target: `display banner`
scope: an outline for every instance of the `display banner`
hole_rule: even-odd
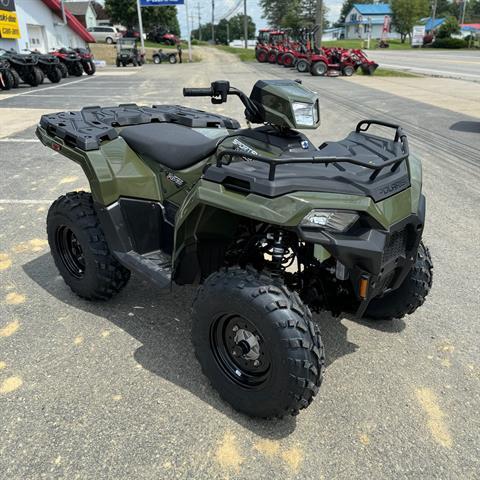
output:
[[[15,6],[15,0],[0,0],[0,38],[11,39],[16,39],[21,37],[18,22]]]

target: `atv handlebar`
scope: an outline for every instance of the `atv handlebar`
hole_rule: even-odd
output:
[[[210,88],[183,88],[183,96],[207,96],[211,97],[211,102],[214,104],[226,103],[228,95],[237,95],[246,108],[246,119],[253,123],[264,123],[256,105],[246,94],[234,87],[230,87],[230,83],[226,80],[212,81]]]

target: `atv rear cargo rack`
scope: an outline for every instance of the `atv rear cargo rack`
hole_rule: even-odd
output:
[[[268,181],[275,181],[276,167],[280,165],[293,164],[329,164],[348,163],[364,167],[373,170],[369,178],[371,181],[375,179],[382,169],[392,166],[391,172],[396,170],[403,160],[408,158],[409,154],[409,150],[407,137],[400,126],[386,122],[374,120],[363,120],[357,124],[355,133],[365,133],[371,125],[377,125],[390,128],[395,129],[395,136],[393,142],[400,146],[401,153],[392,158],[390,153],[378,148],[368,147],[370,151],[385,161],[381,164],[377,165],[351,157],[331,156],[291,157],[287,157],[273,158],[246,152],[234,149],[223,149],[217,155],[217,159],[216,166],[220,168],[229,163],[233,157],[240,157],[246,159],[268,164],[269,168]],[[222,158],[229,156],[227,163],[222,162]]]

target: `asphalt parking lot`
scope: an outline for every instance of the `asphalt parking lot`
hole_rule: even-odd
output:
[[[316,314],[326,348],[327,366],[325,381],[314,403],[297,417],[276,421],[257,421],[237,413],[221,400],[202,375],[191,348],[189,312],[194,288],[174,288],[173,292],[158,292],[135,276],[119,296],[107,303],[88,303],[76,297],[61,280],[48,251],[45,230],[46,213],[50,203],[64,192],[89,188],[80,167],[42,146],[34,137],[35,124],[42,113],[78,109],[85,105],[177,103],[210,109],[242,119],[242,106],[234,100],[220,106],[209,105],[205,99],[182,99],[182,86],[206,86],[214,79],[229,79],[232,84],[248,92],[258,78],[295,78],[299,74],[269,65],[239,63],[234,57],[214,51],[202,64],[149,66],[140,69],[106,69],[95,76],[32,89],[0,93],[0,277],[0,477],[10,479],[66,478],[207,479],[348,479],[355,478],[386,479],[414,478],[475,479],[480,467],[480,409],[479,292],[480,119],[463,113],[455,103],[448,108],[407,98],[356,80],[303,77],[306,85],[320,92],[322,127],[309,136],[316,143],[345,136],[362,118],[377,118],[402,123],[410,138],[411,150],[423,159],[427,214],[425,237],[435,264],[433,289],[424,307],[403,320],[373,323]],[[429,79],[419,79],[418,88],[424,88]]]

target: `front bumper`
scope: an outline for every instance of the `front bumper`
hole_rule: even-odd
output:
[[[298,226],[299,236],[305,241],[323,246],[334,258],[347,267],[352,281],[353,290],[358,300],[361,300],[363,310],[372,298],[382,295],[399,287],[415,262],[417,250],[422,236],[425,217],[425,197],[421,194],[417,212],[392,225],[388,229],[384,229],[371,218],[366,219],[346,233],[337,233],[329,232],[315,228]],[[361,295],[360,289],[360,279],[366,279],[368,283],[367,295]]]

